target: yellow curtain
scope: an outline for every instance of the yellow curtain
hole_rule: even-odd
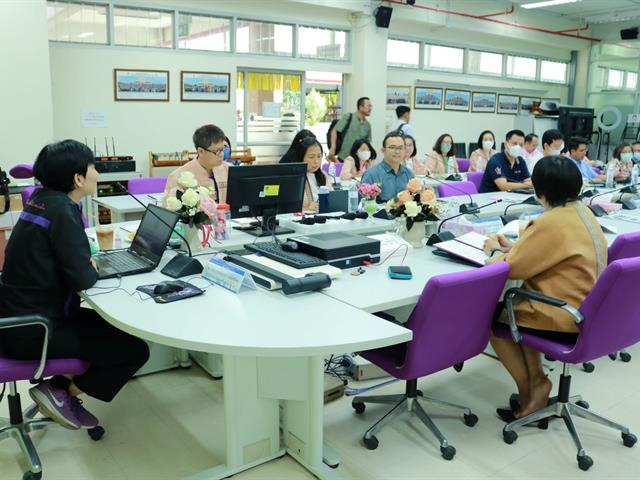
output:
[[[298,75],[293,75],[269,73],[248,72],[248,88],[251,90],[261,90],[272,91],[276,90],[295,91],[301,91],[301,77]],[[238,72],[237,89],[244,89],[244,76],[243,72]]]

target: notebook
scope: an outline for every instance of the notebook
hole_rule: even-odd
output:
[[[478,266],[484,266],[489,257],[483,252],[484,244],[488,237],[474,232],[470,232],[452,240],[447,241],[434,244],[434,247],[456,257],[466,260]]]

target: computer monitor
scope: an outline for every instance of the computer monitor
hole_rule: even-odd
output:
[[[563,106],[559,107],[558,129],[562,134],[566,141],[575,136],[591,139],[593,130],[594,109],[590,108]]]
[[[261,217],[261,225],[256,229],[247,231],[250,235],[261,236],[294,233],[293,230],[276,226],[275,216],[279,214],[300,212],[303,208],[303,203],[307,169],[307,163],[285,163],[278,164],[243,166],[233,166],[229,167],[227,190],[227,202],[231,207],[231,218],[256,217]]]

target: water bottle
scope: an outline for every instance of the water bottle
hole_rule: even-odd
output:
[[[447,174],[455,174],[454,161],[452,158],[449,158],[447,162]]]
[[[357,212],[359,200],[359,196],[357,186],[355,182],[352,182],[348,190],[348,213],[353,213]]]
[[[614,162],[609,162],[609,165],[606,172],[606,182],[605,184],[606,188],[614,188],[615,184],[615,178],[616,168]]]
[[[335,184],[336,170],[336,166],[334,162],[330,162],[328,168],[328,174],[334,181]]]
[[[635,186],[638,182],[640,175],[640,168],[637,164],[633,166],[631,174],[631,184]]]
[[[329,190],[327,186],[324,185],[319,188],[318,200],[319,212],[320,214],[324,213],[328,213],[329,207]]]
[[[480,157],[477,159],[476,166],[476,171],[480,172],[483,171],[484,171],[484,166],[485,162],[484,158]]]

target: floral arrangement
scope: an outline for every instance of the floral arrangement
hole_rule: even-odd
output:
[[[371,184],[361,183],[358,188],[359,193],[371,201],[381,194],[381,187],[377,184]]]
[[[217,207],[216,202],[212,199],[214,192],[210,186],[199,185],[193,173],[188,172],[182,172],[177,182],[179,187],[171,191],[165,201],[167,209],[179,213],[181,222],[198,229],[204,225],[211,224]]]
[[[414,178],[409,181],[405,190],[398,193],[397,198],[389,201],[386,207],[388,211],[396,217],[406,217],[406,225],[407,231],[412,229],[414,223],[429,220],[438,221],[439,207],[436,200],[435,192],[431,186],[423,187],[419,179]]]

